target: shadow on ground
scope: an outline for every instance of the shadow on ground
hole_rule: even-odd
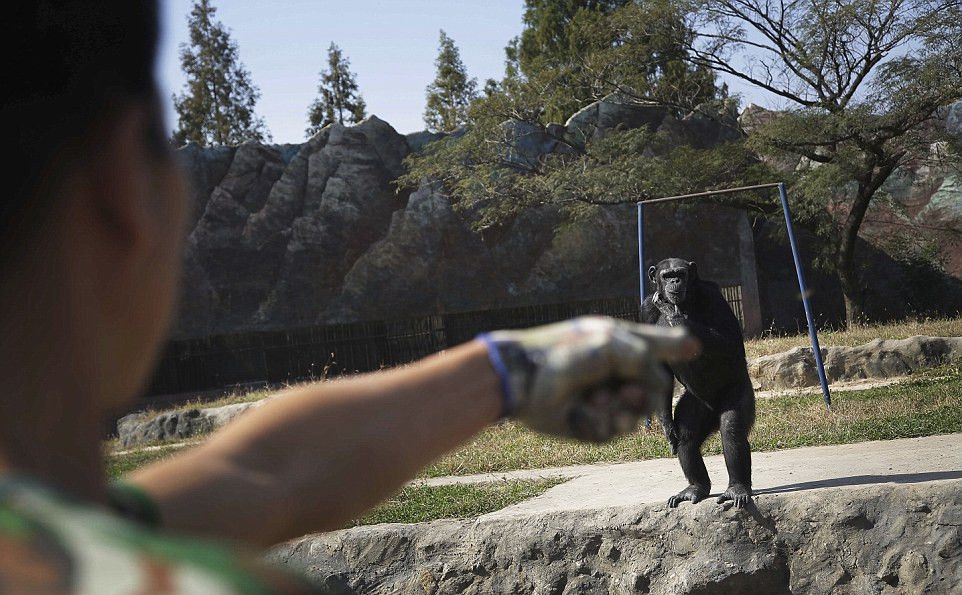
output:
[[[892,483],[902,484],[955,479],[962,479],[962,469],[953,471],[946,471],[884,475],[860,475],[797,483],[755,490],[755,495],[776,494],[793,492],[832,487],[855,486],[871,484]]]

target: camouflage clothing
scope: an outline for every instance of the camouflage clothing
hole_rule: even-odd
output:
[[[246,557],[228,548],[199,540],[169,537],[104,510],[79,503],[25,478],[0,478],[0,593],[57,593],[102,594],[193,593],[209,595],[219,594],[312,593],[309,586],[296,578],[267,567],[252,557]],[[113,497],[127,513],[138,506],[145,511],[150,509],[149,498],[134,487],[122,484],[112,487]]]

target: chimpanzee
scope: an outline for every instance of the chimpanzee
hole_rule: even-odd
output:
[[[709,495],[711,483],[701,453],[701,446],[710,435],[720,429],[724,455],[729,477],[729,487],[718,499],[719,503],[731,500],[738,509],[751,503],[751,454],[748,435],[755,418],[755,397],[746,364],[743,337],[740,325],[716,284],[698,277],[695,263],[677,258],[669,258],[648,269],[648,277],[657,290],[642,304],[642,321],[663,326],[684,326],[702,342],[701,354],[690,362],[670,364],[670,370],[685,389],[672,415],[672,390],[655,406],[673,454],[677,454],[689,486],[667,502],[672,509],[684,501],[699,502]]]

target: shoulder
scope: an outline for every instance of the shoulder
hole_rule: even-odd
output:
[[[698,279],[696,282],[698,289],[706,294],[711,293],[721,293],[721,288],[716,282],[702,279]]]
[[[696,294],[701,301],[705,304],[716,306],[720,304],[727,304],[720,287],[716,282],[705,280],[698,280],[696,287]]]
[[[4,479],[5,488],[0,495],[0,518],[11,521],[0,524],[0,583],[5,587],[16,585],[10,592],[163,592],[192,593],[311,592],[306,583],[261,564],[256,558],[223,546],[198,540],[170,537],[122,519],[102,509],[73,501],[34,484],[10,486]]]

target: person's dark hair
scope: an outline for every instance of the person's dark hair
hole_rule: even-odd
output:
[[[4,48],[6,80],[0,91],[0,128],[3,132],[6,157],[1,159],[6,195],[0,207],[0,235],[5,261],[15,243],[23,242],[55,204],[43,190],[78,149],[91,150],[85,145],[93,130],[115,110],[132,101],[155,101],[154,65],[158,32],[157,0],[35,0],[15,3],[4,9],[3,23],[0,27],[0,47]],[[159,112],[149,142],[165,144],[165,137]]]

